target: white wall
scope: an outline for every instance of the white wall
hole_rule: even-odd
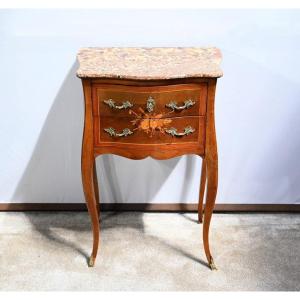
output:
[[[0,113],[0,202],[83,202],[80,172],[80,155],[83,115],[83,98],[80,80],[75,75],[77,65],[75,56],[78,48],[88,46],[216,46],[222,49],[224,77],[218,81],[216,100],[216,124],[219,147],[219,182],[218,203],[300,203],[300,197],[300,59],[300,11],[276,10],[167,10],[163,11],[113,10],[1,10],[0,15],[0,80],[1,84]],[[151,159],[132,161],[120,157],[107,155],[97,159],[102,202],[196,202],[198,195],[201,159],[194,156],[188,156],[165,161],[155,161]]]

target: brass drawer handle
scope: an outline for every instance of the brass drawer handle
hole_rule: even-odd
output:
[[[125,137],[132,134],[134,133],[128,128],[122,129],[124,130],[120,133],[117,133],[114,128],[110,127],[111,128],[105,128],[104,131],[108,133],[111,137]]]
[[[188,135],[194,132],[196,130],[190,126],[187,126],[187,127],[183,129],[185,130],[182,132],[178,132],[176,128],[173,127],[169,129],[166,129],[165,132],[169,134],[173,137],[180,137]]]
[[[128,101],[125,101],[121,104],[123,105],[117,105],[116,106],[115,101],[111,100],[113,99],[110,99],[102,101],[109,106],[109,107],[113,109],[117,109],[120,110],[129,108],[133,107],[133,104]]]
[[[166,107],[171,108],[173,110],[182,110],[187,109],[193,106],[196,102],[192,101],[194,100],[189,99],[185,101],[184,100],[184,105],[181,106],[177,106],[177,102],[173,101],[169,102],[171,103],[166,104]]]

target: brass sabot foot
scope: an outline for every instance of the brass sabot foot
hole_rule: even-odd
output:
[[[88,264],[89,267],[94,267],[95,259],[93,256],[90,256]]]
[[[210,266],[211,270],[217,270],[216,264],[215,266],[212,256],[209,263],[209,268]]]

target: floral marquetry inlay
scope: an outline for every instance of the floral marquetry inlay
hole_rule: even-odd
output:
[[[169,114],[155,113],[149,113],[145,112],[142,108],[139,108],[139,113],[137,113],[132,110],[129,111],[129,114],[133,114],[136,118],[132,120],[132,124],[136,126],[134,130],[138,130],[143,131],[151,136],[157,131],[158,132],[165,134],[165,133],[169,126],[172,122],[172,119],[165,117]]]

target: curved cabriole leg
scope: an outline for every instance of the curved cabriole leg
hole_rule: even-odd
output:
[[[209,230],[212,214],[214,208],[217,191],[218,181],[218,160],[217,147],[215,127],[214,112],[214,98],[215,94],[216,80],[210,80],[208,84],[207,118],[206,135],[205,156],[207,179],[207,185],[206,200],[204,212],[203,235],[203,241],[205,253],[210,267],[212,270],[216,268],[214,264],[213,258],[210,251],[209,242]]]
[[[203,240],[205,253],[210,267],[212,270],[216,268],[214,264],[213,258],[210,251],[209,242],[209,229],[213,210],[215,203],[216,196],[217,192],[218,176],[218,170],[217,161],[208,160],[206,161],[207,165],[207,191],[205,208],[204,213],[203,236]]]
[[[85,197],[87,206],[91,219],[92,223],[93,237],[93,248],[92,253],[89,260],[89,265],[90,267],[94,266],[95,260],[97,255],[99,240],[99,233],[100,231],[99,226],[99,222],[97,206],[97,202],[95,193],[94,182],[93,173],[94,175],[94,166],[93,157],[91,158],[87,155],[85,155],[84,147],[83,146],[82,157],[82,180]]]
[[[206,163],[205,158],[203,158],[202,163],[201,177],[199,194],[198,211],[198,222],[201,223],[202,223],[203,215],[203,202],[205,190],[206,180]]]
[[[95,193],[96,203],[98,215],[99,221],[100,219],[100,206],[99,191],[97,175],[96,166],[96,161],[94,161],[93,168],[93,180]]]
[[[85,198],[89,214],[91,218],[93,234],[93,246],[92,253],[89,260],[89,265],[90,267],[94,266],[95,260],[97,255],[99,240],[99,234],[100,230],[99,225],[99,221],[97,207],[96,191],[94,181],[95,167],[94,169],[95,161],[93,143],[93,129],[92,112],[91,89],[91,83],[87,80],[82,80],[83,85],[85,100],[85,117],[83,139],[82,145],[81,162],[82,181]]]

